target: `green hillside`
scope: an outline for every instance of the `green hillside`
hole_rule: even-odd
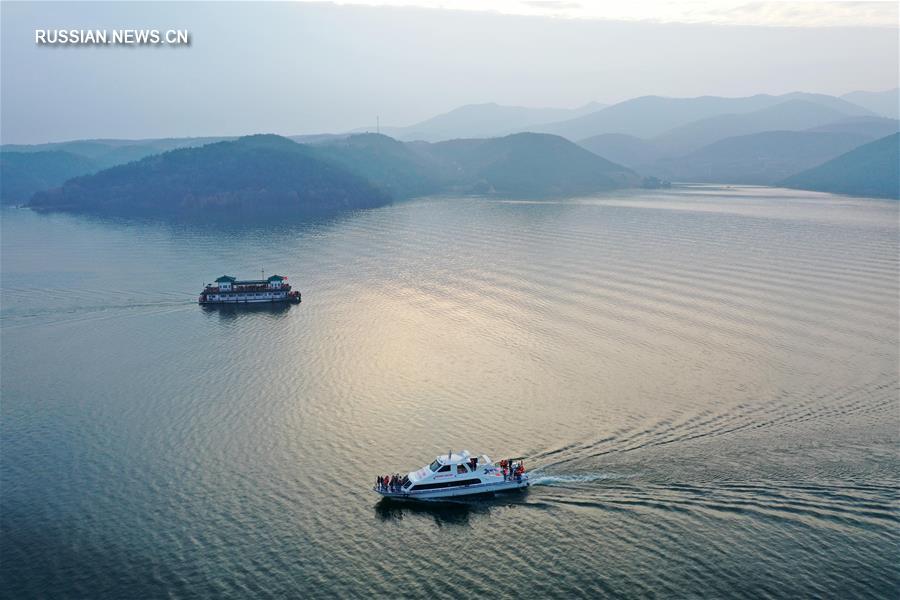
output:
[[[639,177],[626,168],[606,160],[562,138],[544,134],[518,134],[496,139],[458,140],[439,143],[402,143],[383,135],[365,134],[322,139],[317,144],[301,144],[275,135],[259,135],[193,148],[182,148],[70,180],[58,188],[35,193],[29,205],[37,209],[81,211],[108,214],[158,214],[287,215],[379,206],[395,199],[445,192],[508,195],[537,197],[581,194],[637,185]]]
[[[336,139],[331,139],[318,143],[313,147],[317,155],[333,162],[364,178],[393,198],[405,198],[432,193],[440,188],[439,166],[434,159],[425,153],[417,152],[411,146],[384,135],[374,134],[359,134]]]
[[[97,171],[102,167],[95,161],[86,157],[62,151],[13,152],[3,150],[0,154],[0,204],[22,204],[27,202],[35,192],[59,186],[68,179]]]
[[[96,212],[111,214],[202,214],[216,213],[266,215],[288,215],[377,206],[388,202],[389,197],[359,176],[318,156],[311,148],[274,135],[256,135],[229,142],[220,142],[200,147],[175,150],[68,181],[60,188],[35,194],[30,204],[33,208]]]
[[[634,172],[627,168],[604,159],[561,137],[545,134],[521,133],[504,137],[481,140],[454,140],[430,145],[425,151],[442,163],[444,176],[452,187],[463,192],[540,196],[571,195],[633,186],[638,184],[639,178]]]
[[[806,131],[771,131],[762,133],[732,137],[715,142],[685,156],[662,159],[644,167],[648,173],[671,180],[682,181],[771,185],[792,174],[819,164],[872,140],[871,137],[851,133]]]
[[[900,133],[896,133],[864,145],[813,168],[798,173],[783,180],[780,184],[787,187],[853,195],[900,199]]]
[[[769,131],[803,130],[845,119],[847,115],[831,107],[804,100],[794,99],[756,111],[740,114],[725,114],[699,120],[673,129],[653,139],[656,145],[670,155],[683,155],[694,151],[714,142],[731,137]]]

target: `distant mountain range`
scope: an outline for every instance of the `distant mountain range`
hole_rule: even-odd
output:
[[[602,134],[617,133],[646,138],[652,138],[693,122],[723,115],[738,115],[758,111],[791,101],[804,101],[834,110],[843,115],[872,115],[871,111],[841,99],[830,96],[797,92],[778,96],[764,95],[736,98],[729,98],[708,96],[693,98],[670,98],[655,96],[647,96],[625,101],[580,117],[540,126],[536,130],[578,140]]]
[[[900,200],[900,132],[885,137],[861,146],[824,163],[786,178],[780,184],[786,187],[860,196],[882,197]]]
[[[31,208],[122,215],[301,215],[380,206],[394,199],[441,192],[509,195],[535,197],[589,193],[637,185],[640,177],[628,169],[610,162],[558,136],[525,133],[490,139],[458,140],[434,144],[423,142],[406,144],[382,135],[368,134],[322,139],[316,144],[301,144],[276,135],[258,135],[196,147],[175,150],[69,180],[59,187],[34,194],[29,204]]]
[[[580,140],[579,144],[595,153],[642,173],[673,181],[689,182],[693,181],[744,184],[774,184],[788,176],[831,159],[855,147],[900,130],[898,120],[864,114],[870,111],[849,104],[844,100],[808,94],[790,94],[787,100],[749,112],[714,115],[677,126],[649,139],[623,133],[605,133]],[[768,102],[772,97],[739,99],[738,106],[746,109],[749,105]],[[700,105],[725,106],[717,100],[701,99]]]
[[[900,88],[878,92],[860,91],[852,92],[841,96],[842,99],[867,109],[881,116],[896,119],[900,118]]]
[[[873,140],[893,133],[900,129],[900,122],[896,119],[880,117],[852,117],[808,129],[811,131],[851,133],[868,137]]]
[[[804,131],[769,131],[720,140],[681,157],[659,159],[646,167],[646,171],[664,179],[681,181],[773,185],[790,175],[819,164],[870,141],[869,137],[851,133]]]
[[[643,177],[672,181],[760,184],[797,183],[803,171],[823,179],[816,167],[846,154],[853,161],[853,150],[900,131],[900,121],[878,114],[896,114],[897,89],[884,92],[854,92],[841,97],[797,92],[778,96],[671,98],[644,96],[609,106],[591,104],[575,109],[530,108],[492,104],[467,105],[406,128],[385,128],[396,137],[371,133],[327,133],[286,138],[270,135],[235,138],[172,138],[153,140],[86,140],[36,145],[0,146],[0,201],[48,209],[167,213],[225,211],[287,214],[381,205],[393,199],[440,193],[491,194],[535,197],[580,194],[638,185]],[[848,179],[845,190],[860,189],[849,168],[841,168]]]
[[[451,139],[464,136],[462,132],[507,131],[513,128],[555,134],[574,140],[595,154],[644,174],[677,181],[714,181],[728,183],[772,184],[791,174],[828,160],[854,147],[899,130],[897,120],[883,117],[896,94],[896,90],[885,92],[856,92],[842,97],[800,92],[732,98],[708,96],[695,98],[640,97],[594,110],[584,107],[557,121],[546,120],[554,113],[549,109],[525,109],[487,104],[466,106],[402,130],[402,134],[426,139]]]
[[[702,119],[674,128],[663,134],[652,138],[653,142],[668,155],[685,154],[726,138],[768,131],[793,130],[801,130],[823,125],[847,118],[849,113],[842,112],[828,106],[805,100],[793,99],[749,113],[719,115]]]
[[[382,132],[399,140],[412,141],[438,141],[465,138],[481,138],[498,137],[517,132],[529,131],[542,124],[574,118],[603,109],[606,105],[593,102],[574,109],[554,108],[537,108],[499,105],[494,103],[473,104],[460,107],[407,127],[390,127],[382,128]],[[365,130],[370,131],[376,127],[370,127]]]

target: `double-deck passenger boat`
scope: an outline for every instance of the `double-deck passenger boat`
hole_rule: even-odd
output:
[[[485,454],[474,458],[467,450],[457,453],[450,452],[446,455],[439,456],[430,464],[418,470],[403,475],[379,477],[373,490],[385,497],[399,499],[432,500],[521,489],[529,487],[529,478],[525,470],[523,457],[505,459],[496,464]]]
[[[201,304],[265,303],[270,302],[285,302],[300,303],[301,295],[299,291],[293,291],[291,285],[287,283],[287,278],[279,275],[272,275],[266,279],[254,280],[238,280],[232,276],[223,275],[215,280],[215,284],[206,284],[197,301]]]

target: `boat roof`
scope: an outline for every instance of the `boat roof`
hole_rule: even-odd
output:
[[[452,452],[436,457],[437,461],[443,464],[459,464],[467,461],[472,457],[468,450],[464,450],[459,453],[454,453]]]
[[[287,279],[286,277],[275,274],[266,279],[256,280],[238,280],[234,277],[226,275],[221,276],[214,281],[217,283],[230,282],[236,285],[254,285],[265,284],[274,281],[283,281]]]

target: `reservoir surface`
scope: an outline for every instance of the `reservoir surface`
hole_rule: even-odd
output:
[[[115,220],[3,208],[0,374],[0,596],[17,598],[546,597],[896,598],[900,587],[900,402],[898,398],[898,203],[777,189],[703,186],[538,202],[479,198],[427,198],[302,224],[237,225]],[[370,490],[377,475],[418,469],[449,450],[526,457],[534,484],[526,493],[451,504],[408,505],[385,502]],[[303,295],[302,305],[209,308],[196,305],[201,286],[223,274],[256,279],[261,272],[284,275]]]

